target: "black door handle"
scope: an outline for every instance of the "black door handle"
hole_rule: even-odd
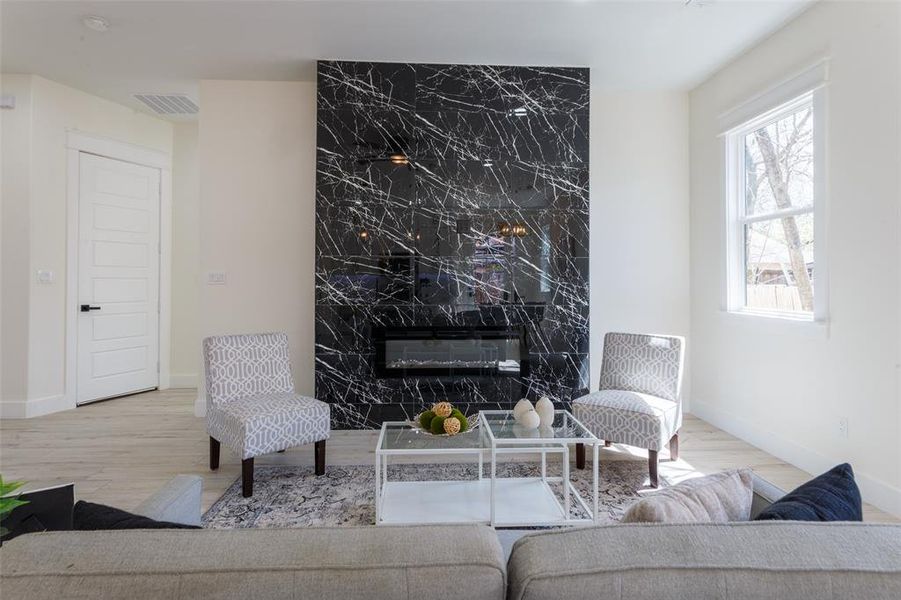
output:
[[[81,304],[80,307],[81,312],[87,312],[95,310],[99,310],[102,308],[99,306],[93,306],[86,304]]]

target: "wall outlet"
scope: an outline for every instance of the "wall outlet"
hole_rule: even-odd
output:
[[[226,285],[226,273],[221,271],[211,271],[207,273],[207,285]]]
[[[838,427],[837,432],[840,437],[847,439],[848,437],[849,425],[847,417],[840,417],[838,420]]]

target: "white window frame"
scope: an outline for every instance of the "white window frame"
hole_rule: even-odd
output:
[[[721,121],[729,125],[722,135],[725,147],[726,255],[725,311],[755,317],[776,318],[824,323],[828,320],[828,273],[826,245],[826,110],[826,70],[827,62],[823,61],[720,117]],[[805,105],[813,106],[814,193],[813,208],[795,208],[750,216],[745,214],[744,144],[746,135],[790,115]],[[814,309],[812,313],[755,309],[746,306],[746,284],[745,226],[751,223],[812,212],[814,220],[814,267],[813,271]]]

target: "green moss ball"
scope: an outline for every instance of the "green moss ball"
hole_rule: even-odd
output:
[[[461,411],[455,408],[452,412],[451,416],[456,418],[461,422],[461,426],[460,433],[464,432],[468,430],[468,421]]]
[[[426,430],[430,430],[431,423],[435,416],[434,412],[430,410],[427,410],[420,415],[419,420],[421,427]]]
[[[444,434],[444,429],[443,425],[446,417],[436,416],[431,420],[430,429],[432,433],[437,435]]]
[[[461,424],[461,433],[467,431],[469,428],[468,419],[464,416],[460,415],[458,418]]]

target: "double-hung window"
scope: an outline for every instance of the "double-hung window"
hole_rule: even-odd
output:
[[[727,248],[727,309],[733,312],[811,320],[825,320],[824,265],[822,211],[820,205],[823,201],[823,102],[820,88],[802,93],[746,120],[726,132]]]

